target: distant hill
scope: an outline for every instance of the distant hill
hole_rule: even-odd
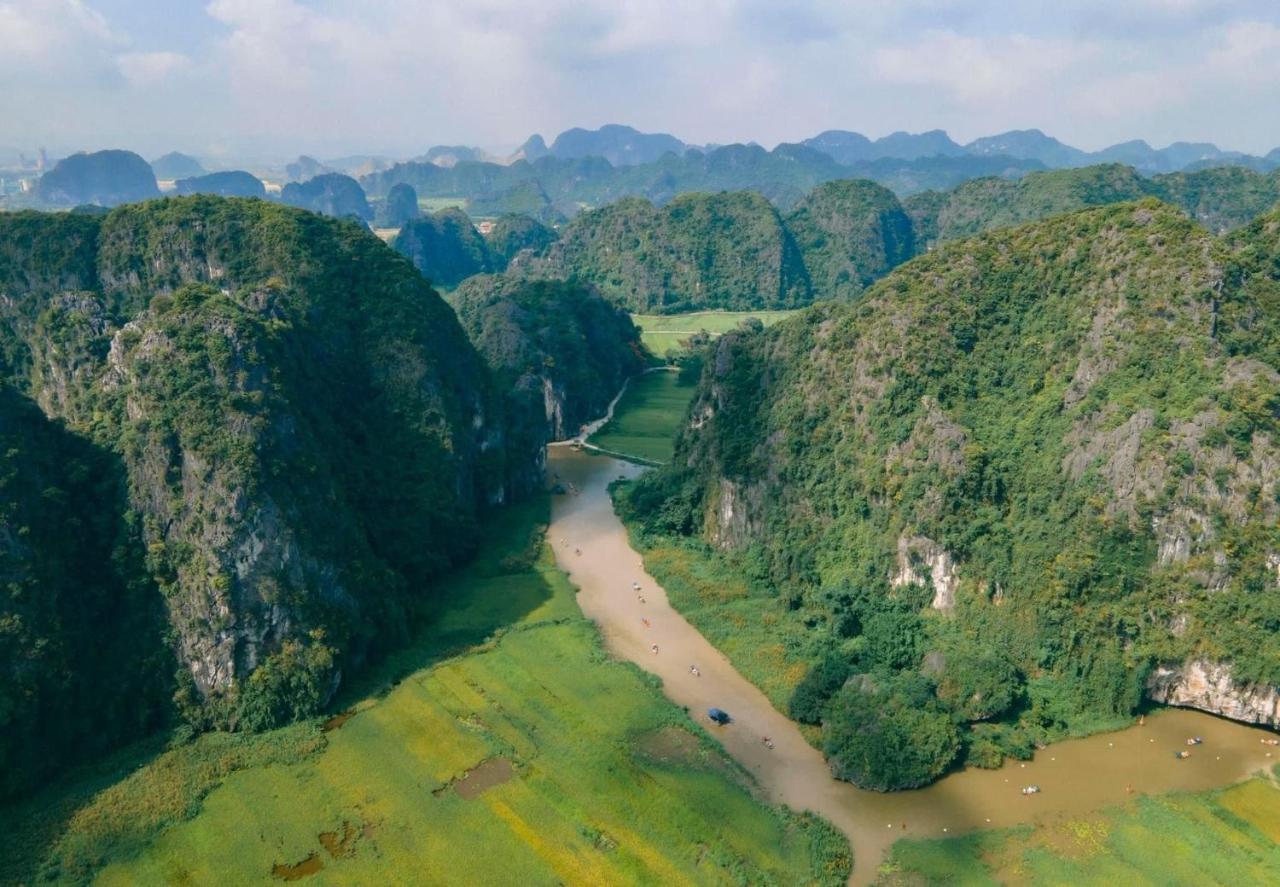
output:
[[[327,173],[333,172],[334,170],[312,157],[305,155],[300,155],[296,160],[286,165],[285,170],[287,178],[291,181],[298,182],[308,180]]]
[[[398,228],[420,216],[418,198],[415,190],[404,182],[392,187],[386,196],[377,205],[375,211],[375,225],[384,228]]]
[[[811,138],[803,140],[801,144],[826,153],[838,162],[847,165],[882,159],[909,160],[941,156],[957,156],[965,153],[964,149],[956,143],[941,129],[915,134],[899,131],[873,141],[860,133],[838,130],[830,130]]]
[[[785,219],[785,224],[799,248],[816,296],[823,298],[851,298],[861,293],[866,287],[915,254],[914,233],[910,219],[893,192],[866,180],[838,180],[820,185],[806,196]]]
[[[160,180],[173,180],[196,177],[205,174],[206,170],[195,157],[177,152],[171,152],[151,161],[150,165],[156,178]]]
[[[460,162],[468,161],[473,162],[487,160],[487,155],[480,148],[457,145],[455,146],[433,146],[423,156],[414,159],[421,162],[432,163],[439,166],[450,167]]]
[[[37,186],[37,196],[44,203],[51,206],[74,206],[84,204],[111,206],[144,200],[160,196],[155,176],[150,165],[137,154],[121,150],[107,150],[90,153],[75,154],[59,161],[54,168],[41,177]]]
[[[471,276],[497,270],[484,239],[464,212],[450,207],[428,216],[405,222],[391,245],[394,249],[408,258],[424,277],[437,286],[451,288]]]
[[[663,133],[647,134],[625,125],[609,124],[594,130],[576,128],[560,133],[549,148],[550,154],[563,159],[570,159],[593,156],[603,157],[615,166],[629,166],[654,162],[669,152],[680,154],[686,149],[685,144],[673,136]]]
[[[1280,150],[1265,158],[1251,156],[1235,151],[1225,151],[1210,143],[1176,142],[1162,149],[1155,149],[1145,141],[1137,140],[1117,144],[1095,152],[1089,152],[1070,146],[1036,129],[1010,131],[977,139],[963,146],[958,145],[943,131],[937,130],[916,134],[897,132],[874,141],[859,133],[840,130],[828,130],[800,143],[828,154],[839,163],[853,165],[887,159],[912,160],[934,157],[957,157],[963,155],[978,157],[1007,157],[1025,161],[1036,161],[1048,169],[1065,168],[1115,162],[1131,166],[1146,174],[1167,173],[1199,167],[1238,164],[1264,171],[1280,166]]]
[[[339,173],[326,173],[301,183],[291,182],[283,187],[280,200],[285,204],[340,218],[353,217],[367,223],[374,218],[364,191],[356,180]]]
[[[209,194],[227,197],[250,197],[265,198],[266,192],[262,181],[246,171],[224,171],[188,178],[179,179],[175,184],[175,190],[178,195],[201,194]]]
[[[919,194],[906,199],[905,205],[912,218],[919,247],[1084,208],[1155,196],[1179,207],[1217,234],[1247,224],[1280,201],[1280,172],[1263,174],[1239,167],[1216,167],[1202,170],[1144,177],[1131,167],[1118,164],[1105,164],[1078,168],[1031,173],[1017,180],[985,178],[968,181],[949,191]]]
[[[980,156],[1001,155],[1023,159],[1037,160],[1049,168],[1076,166],[1088,164],[1088,156],[1085,152],[1065,144],[1037,129],[1010,131],[996,135],[977,139],[963,147],[967,153]]]
[[[610,300],[634,312],[661,313],[714,308],[730,310],[789,308],[807,304],[814,296],[799,250],[775,208],[758,194],[749,192],[730,193],[681,195],[661,208],[642,198],[628,198],[578,216],[550,249],[545,265],[551,274],[591,282]]]

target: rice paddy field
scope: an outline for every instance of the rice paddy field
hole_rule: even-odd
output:
[[[309,880],[318,884],[843,884],[851,865],[847,841],[819,819],[766,806],[753,795],[753,781],[638,668],[609,659],[541,538],[548,510],[545,499],[503,514],[475,565],[448,583],[445,605],[415,643],[350,691],[333,716],[257,736],[174,737],[171,747],[135,750],[132,758],[50,790],[21,809],[2,811],[7,842],[0,877],[5,883],[246,884]]]
[[[1223,885],[1280,883],[1280,781],[1261,776],[1238,785],[1211,792],[1143,798],[1087,819],[1064,821],[1052,827],[992,831],[944,840],[897,842],[878,880],[881,885],[953,884],[958,885],[1032,884],[1040,885]]]
[[[613,419],[590,439],[590,443],[608,452],[658,463],[669,461],[673,454],[676,432],[685,418],[696,389],[694,382],[682,382],[677,371],[656,371],[632,378],[615,409]]]
[[[632,314],[632,320],[642,331],[642,343],[657,357],[664,357],[669,351],[681,349],[682,343],[692,335],[702,331],[717,335],[733,329],[746,318],[758,318],[766,327],[792,314],[795,310],[741,312],[711,311],[669,315]]]

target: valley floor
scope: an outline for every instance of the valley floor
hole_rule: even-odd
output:
[[[578,611],[571,587],[541,542],[546,500],[505,513],[476,565],[449,583],[446,607],[419,640],[349,695],[353,705],[340,716],[254,737],[207,735],[142,762],[132,773],[89,792],[83,787],[53,790],[7,817],[6,838],[28,848],[24,857],[32,867],[43,857],[41,880],[111,884],[256,883],[317,877],[322,883],[719,884],[841,884],[849,871],[848,844],[818,819],[765,806],[755,795],[755,783],[695,722],[664,699],[652,678],[603,654],[595,628]],[[6,867],[3,881],[36,881],[35,870]],[[43,829],[27,821],[32,812],[46,812]],[[41,841],[53,842],[38,854],[30,850]]]
[[[802,309],[789,310],[731,311],[705,311],[666,315],[632,314],[632,320],[642,331],[641,340],[650,352],[661,359],[671,350],[679,350],[683,342],[693,335],[702,332],[717,335],[736,328],[744,319],[755,318],[768,326]]]

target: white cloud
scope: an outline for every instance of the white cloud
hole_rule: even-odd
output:
[[[1062,40],[1048,40],[1021,34],[1002,35],[997,37],[970,37],[950,31],[933,31],[912,42],[878,49],[872,55],[873,69],[879,78],[890,83],[934,87],[949,93],[960,102],[979,103],[1004,99],[1033,90],[1042,90],[1064,71],[1088,63],[1097,51],[1095,46]]]
[[[172,76],[189,68],[192,61],[184,54],[168,51],[156,52],[127,52],[117,56],[117,64],[125,78],[133,85],[144,86],[164,81]]]
[[[411,153],[443,141],[510,147],[534,130],[550,137],[564,127],[619,122],[670,131],[691,141],[795,140],[827,127],[853,128],[874,136],[896,129],[948,128],[959,140],[1014,127],[1036,126],[1087,148],[1140,135],[1153,141],[1194,136],[1256,151],[1280,140],[1274,116],[1257,112],[1280,103],[1280,10],[1274,0],[1076,0],[1016,5],[998,0],[802,0],[447,0],[206,0],[202,18],[186,16],[181,36],[167,42],[150,0],[112,0],[110,21],[94,9],[99,0],[0,0],[0,142],[61,138],[83,145],[131,139],[161,148],[242,145],[286,153],[380,151]]]

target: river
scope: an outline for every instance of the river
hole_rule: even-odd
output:
[[[633,477],[645,469],[617,460],[559,446],[549,449],[548,469],[573,485],[574,494],[554,497],[549,535],[559,564],[579,589],[578,601],[584,613],[598,624],[608,650],[662,678],[665,695],[702,719],[734,758],[750,771],[773,802],[820,814],[850,838],[855,862],[851,884],[869,884],[893,842],[902,837],[937,837],[1025,823],[1046,824],[1123,802],[1133,794],[1209,789],[1239,781],[1279,760],[1280,750],[1260,742],[1276,734],[1188,710],[1170,709],[1147,718],[1144,726],[1053,744],[1029,762],[1011,762],[998,770],[964,769],[924,789],[893,793],[868,792],[832,778],[823,757],[783,714],[670,605],[662,588],[648,575],[614,511],[606,487],[619,476]],[[704,718],[709,706],[718,706],[733,715],[733,723],[719,728]],[[1205,739],[1185,761],[1174,757],[1191,735]],[[1039,784],[1040,794],[1022,796],[1022,786]],[[773,749],[762,744],[763,735],[773,740]],[[690,665],[698,666],[701,676],[691,674]]]

